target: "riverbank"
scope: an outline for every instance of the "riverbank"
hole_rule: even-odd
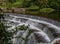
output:
[[[52,13],[50,14],[45,13],[47,14],[42,14],[37,11],[31,11],[27,8],[18,8],[6,9],[2,8],[3,12],[6,13],[14,13],[21,14],[25,14],[29,15],[38,16],[51,19],[57,21],[59,21],[60,23],[60,16],[56,14]]]

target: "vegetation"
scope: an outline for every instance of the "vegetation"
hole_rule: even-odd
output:
[[[57,10],[55,9],[59,10],[60,8],[59,9],[60,5],[60,0],[7,0],[4,2],[9,4],[7,5],[11,4],[12,6],[10,7],[14,7],[15,4],[17,8],[17,5],[21,6],[22,4],[22,7],[27,8],[31,7],[32,6],[36,7],[36,6],[40,8],[38,9],[45,8],[51,8]],[[0,5],[1,6],[4,4],[2,3]],[[5,3],[6,7],[8,6],[6,5]],[[20,2],[20,3],[19,4],[19,2]]]
[[[36,15],[36,16],[38,15],[44,17],[50,18],[58,21],[60,21],[59,17],[60,18],[60,0],[4,0],[1,2],[0,5],[1,8],[7,8],[7,9],[11,9],[11,8],[29,8],[26,10],[25,14],[32,14],[32,15]],[[3,2],[3,1],[5,1]],[[5,3],[4,3],[5,2]],[[24,14],[24,13],[23,13]]]
[[[7,29],[4,24],[4,15],[1,9],[0,12],[0,44],[13,44],[10,42],[13,35],[12,32],[7,31]]]

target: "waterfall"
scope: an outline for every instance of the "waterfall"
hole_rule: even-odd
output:
[[[55,36],[54,36],[55,34],[57,34],[57,37],[60,37],[59,34],[60,34],[60,23],[59,22],[56,22],[52,20],[49,21],[49,19],[47,19],[46,18],[45,19],[41,17],[37,17],[37,16],[30,16],[30,15],[20,15],[20,14],[5,13],[6,15],[5,15],[6,16],[5,19],[6,21],[9,21],[9,23],[11,22],[12,23],[12,25],[10,25],[11,27],[8,28],[8,31],[13,29],[15,30],[15,27],[21,26],[21,25],[25,25],[25,26],[29,25],[29,27],[34,32],[29,36],[28,40],[29,39],[28,41],[26,42],[26,44],[37,44],[38,41],[40,42],[48,43],[51,42],[52,40],[55,39]],[[17,34],[14,35],[14,37],[16,37],[16,36],[22,36],[24,39],[28,33],[29,30],[26,30],[26,31],[18,31]],[[25,43],[25,41],[20,38],[14,38],[14,39],[12,39],[14,44],[24,44]],[[38,38],[38,40],[35,39]],[[59,24],[57,25],[57,24]],[[53,34],[54,34],[54,35]]]

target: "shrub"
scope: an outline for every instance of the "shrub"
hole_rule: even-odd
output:
[[[45,13],[50,13],[54,11],[54,9],[50,8],[44,8],[40,9],[40,12]]]

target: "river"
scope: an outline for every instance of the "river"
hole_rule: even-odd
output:
[[[28,15],[20,14],[9,13],[5,13],[5,19],[8,24],[6,25],[11,27],[8,28],[8,30],[14,29],[16,27],[23,25],[28,25],[29,24],[30,25],[29,28],[35,31],[30,35],[29,40],[29,42],[28,40],[26,44],[35,44],[43,42],[44,43],[48,43],[55,39],[55,38],[59,38],[60,36],[60,22],[59,22],[49,19],[41,17]],[[18,44],[24,44],[24,41],[22,39],[14,38],[13,41],[13,43]],[[24,33],[23,32],[23,31],[16,32],[18,33],[13,36],[21,36],[21,33],[23,33],[22,37],[23,36],[24,37],[27,35],[28,31],[27,29]],[[12,24],[9,24],[10,23]]]

